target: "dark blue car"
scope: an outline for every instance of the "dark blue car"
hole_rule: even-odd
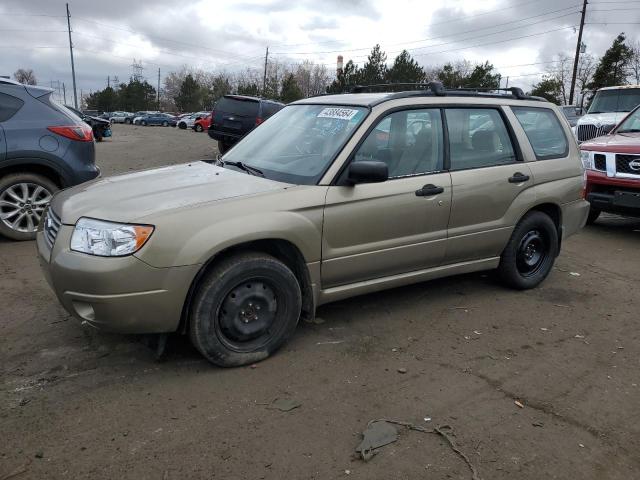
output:
[[[169,114],[163,113],[156,113],[154,114],[150,114],[145,116],[140,120],[140,124],[144,126],[151,125],[171,126],[175,126],[176,122],[175,117]]]

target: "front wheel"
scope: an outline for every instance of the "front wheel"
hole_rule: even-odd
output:
[[[559,245],[558,240],[558,232],[554,223],[550,217],[544,213],[537,211],[532,211],[525,215],[517,225],[513,232],[511,237],[501,256],[498,272],[500,278],[507,286],[517,289],[529,289],[538,286],[547,276],[551,270],[558,252]]]
[[[167,127],[169,125],[167,121],[163,121],[162,124],[163,127]]]
[[[587,225],[591,225],[595,223],[595,221],[599,218],[601,211],[593,208],[594,207],[590,207],[590,208],[586,223]]]
[[[0,234],[14,240],[31,240],[35,238],[38,225],[44,211],[58,187],[49,179],[40,175],[25,172],[10,174],[0,179]]]
[[[143,120],[144,121],[142,121],[139,123],[143,126],[147,126],[147,122]]]
[[[246,253],[227,258],[214,267],[204,278],[196,291],[190,317],[190,335],[192,343],[210,362],[223,367],[233,367],[252,363],[265,359],[281,347],[294,332],[301,312],[301,293],[299,284],[293,272],[283,263],[271,256],[259,253]]]
[[[196,124],[195,127],[194,127],[197,132],[202,132],[203,130],[203,129],[202,125],[198,124]]]

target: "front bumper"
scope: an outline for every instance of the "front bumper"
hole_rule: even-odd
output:
[[[198,270],[198,265],[163,268],[152,267],[134,256],[108,258],[93,256],[71,251],[70,240],[73,230],[72,226],[62,224],[52,249],[47,246],[42,230],[37,233],[37,247],[40,264],[46,280],[65,309],[77,319],[101,330],[123,333],[164,333],[176,331],[179,325],[184,304],[192,281]]]
[[[614,177],[608,177],[606,173],[594,171],[587,171],[587,177],[586,198],[594,209],[612,213],[634,216],[640,216],[640,180]]]

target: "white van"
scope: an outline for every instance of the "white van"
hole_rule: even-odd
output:
[[[628,85],[626,86],[617,86],[601,88],[596,93],[586,114],[578,120],[576,130],[576,135],[578,142],[584,142],[605,134],[612,130],[624,117],[640,103],[640,85]]]

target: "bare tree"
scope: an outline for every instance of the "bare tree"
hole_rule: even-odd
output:
[[[640,84],[640,41],[637,41],[631,46],[633,54],[629,65],[630,79],[636,84]]]
[[[36,85],[37,81],[33,69],[27,69],[19,68],[13,75],[15,80],[22,84],[31,85]]]
[[[304,97],[308,97],[324,93],[330,82],[330,78],[326,66],[316,64],[306,59],[302,64],[298,65],[294,75],[296,82]]]

